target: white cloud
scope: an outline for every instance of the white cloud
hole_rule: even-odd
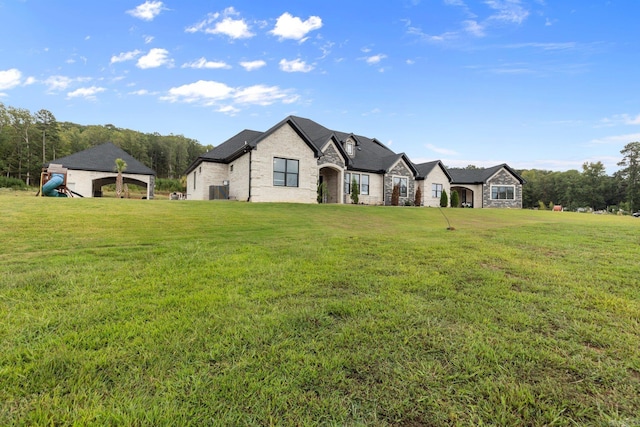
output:
[[[126,12],[132,16],[146,21],[151,21],[160,14],[162,10],[167,10],[164,6],[162,1],[146,1],[144,4],[138,5],[135,9],[129,10]]]
[[[51,76],[44,80],[44,84],[48,86],[48,91],[52,92],[64,90],[68,88],[74,81],[70,78],[65,76],[61,76]]]
[[[640,114],[634,117],[628,114],[618,114],[608,118],[602,119],[597,127],[607,127],[621,125],[640,125]]]
[[[291,39],[298,40],[302,42],[307,39],[304,37],[310,32],[318,29],[322,27],[322,21],[320,17],[316,16],[312,16],[303,22],[299,17],[294,17],[289,13],[285,11],[277,20],[274,29],[269,32],[281,39]]]
[[[485,0],[485,2],[489,7],[497,12],[489,17],[490,20],[502,21],[520,24],[528,17],[529,13],[526,9],[523,8],[519,0]]]
[[[633,141],[640,141],[640,133],[633,133],[635,134],[630,134],[609,136],[601,138],[593,139],[590,142],[593,144],[626,144]]]
[[[174,62],[168,58],[168,52],[166,49],[156,48],[152,48],[147,55],[140,57],[137,63],[137,67],[142,69],[155,68],[165,65],[172,66]]]
[[[231,17],[239,15],[232,6],[226,9],[221,13],[211,13],[202,21],[187,28],[185,31],[190,33],[201,32],[208,34],[220,34],[225,35],[233,39],[240,39],[253,37],[255,35],[251,32],[248,24],[242,19],[234,19]]]
[[[478,23],[474,20],[467,20],[462,23],[466,32],[476,37],[484,37],[485,35],[485,30],[484,26]]]
[[[281,70],[287,72],[308,72],[312,71],[314,67],[311,65],[307,64],[303,61],[299,59],[289,61],[282,59],[279,63]]]
[[[379,54],[364,58],[368,65],[375,65],[379,63],[388,56],[384,54]]]
[[[151,43],[154,39],[154,36],[150,36],[146,35],[142,38],[144,38],[144,43],[147,44]]]
[[[228,99],[233,92],[232,88],[223,83],[212,81],[199,80],[197,82],[169,89],[169,95],[162,98],[171,102],[175,102],[179,101],[189,103],[199,102],[208,105],[212,105],[217,101]]]
[[[287,92],[282,90],[276,86],[256,85],[237,90],[234,94],[234,99],[237,103],[244,104],[254,104],[264,106],[270,105],[278,101],[282,101],[284,103],[290,103],[294,102],[299,98],[295,95],[292,95]]]
[[[112,56],[110,62],[111,64],[121,62],[132,60],[138,57],[142,52],[139,50],[133,50],[135,51],[123,52],[118,55],[116,55]]]
[[[9,69],[4,71],[0,71],[0,90],[10,89],[17,86],[21,83],[22,73],[18,69],[12,68],[14,69]]]
[[[246,61],[240,62],[240,65],[247,71],[252,71],[263,67],[266,66],[266,62],[263,60],[256,60],[252,61]]]
[[[140,89],[140,90],[129,92],[128,94],[132,95],[136,95],[140,96],[149,95],[150,93],[148,90],[144,89]]]
[[[209,69],[230,69],[231,66],[221,61],[208,61],[203,57],[193,62],[183,64],[181,68]]]
[[[87,99],[92,100],[96,98],[96,94],[106,91],[106,89],[102,87],[90,86],[92,87],[80,88],[66,94],[68,99],[72,98],[76,98],[78,97]]]
[[[230,114],[240,111],[237,105],[255,105],[266,106],[277,102],[288,103],[292,103],[298,101],[298,96],[286,90],[283,90],[276,86],[256,85],[244,88],[233,88],[223,83],[212,81],[207,81],[201,80],[193,83],[177,87],[171,88],[166,96],[161,97],[162,100],[173,102],[180,102],[201,104],[205,106],[218,106],[218,111]]]
[[[436,153],[444,155],[453,156],[457,156],[459,153],[454,150],[449,149],[435,146],[436,145],[430,144],[426,144],[425,147],[430,150]]]

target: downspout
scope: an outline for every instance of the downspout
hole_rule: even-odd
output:
[[[247,202],[250,202],[251,200],[252,177],[251,175],[252,165],[252,151],[253,150],[249,149],[249,170],[248,189],[248,195]]]

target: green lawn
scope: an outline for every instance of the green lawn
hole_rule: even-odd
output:
[[[480,425],[640,426],[640,222],[639,218],[521,210],[444,209],[455,231],[450,231],[439,209],[116,199],[48,199],[1,191],[0,204],[0,425],[130,425],[134,426],[271,425],[401,426]]]

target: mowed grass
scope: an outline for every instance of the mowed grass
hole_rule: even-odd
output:
[[[450,231],[439,209],[151,200],[35,198],[3,192],[0,201],[0,425],[129,425],[134,426],[269,425],[404,426],[477,425],[640,426],[640,218],[519,210],[445,209],[454,231]]]

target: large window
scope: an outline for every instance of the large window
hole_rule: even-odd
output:
[[[369,195],[369,175],[365,174],[345,173],[344,190],[346,195],[351,193],[351,186],[354,178],[359,187],[359,193],[365,195]]]
[[[298,187],[299,161],[290,159],[278,158],[274,158],[273,163],[273,185],[276,186]]]
[[[407,197],[408,195],[408,178],[398,177],[394,177],[393,179],[393,183],[394,187],[399,186],[400,193],[400,197]]]
[[[506,200],[511,200],[515,199],[515,186],[491,186],[491,198],[499,200],[505,199]]]
[[[440,198],[442,194],[443,189],[443,185],[441,184],[434,184],[436,183],[432,184],[432,197],[435,198]]]
[[[361,177],[360,194],[367,195],[369,194],[369,175],[363,174]]]

